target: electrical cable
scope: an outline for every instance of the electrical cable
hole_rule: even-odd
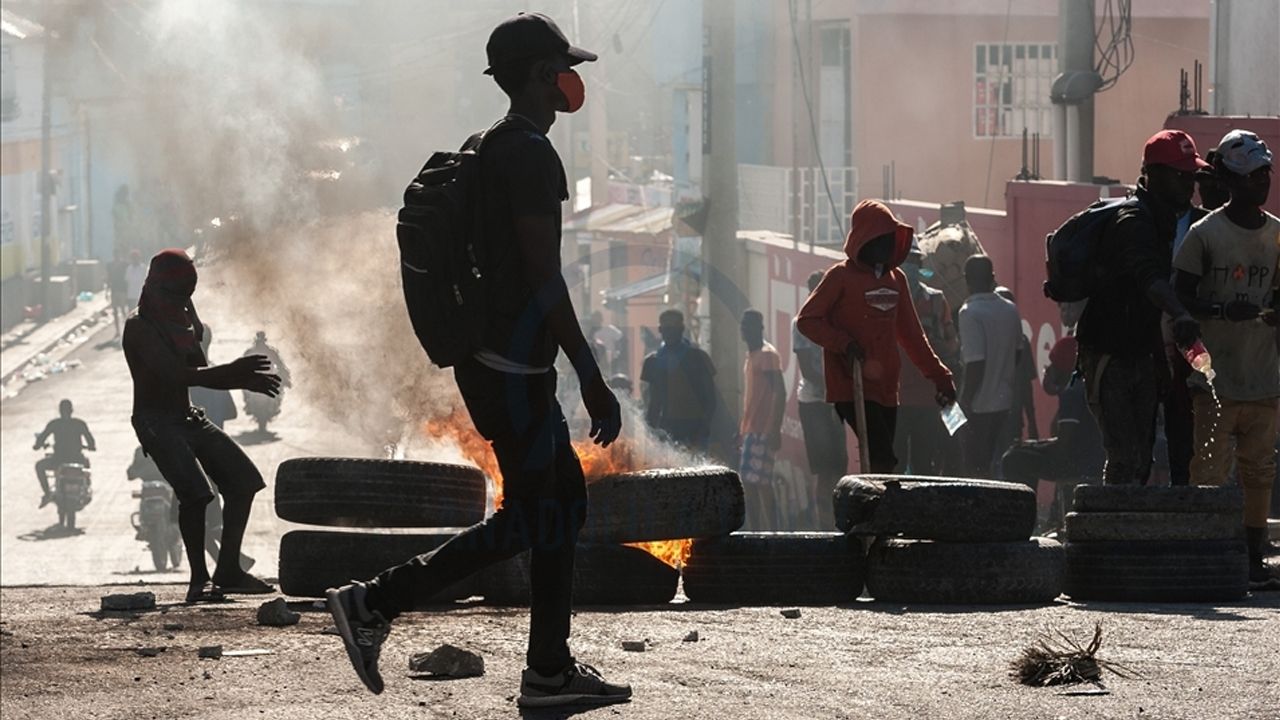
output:
[[[1102,17],[1095,33],[1095,47],[1099,57],[1094,69],[1103,80],[1097,91],[1102,92],[1114,86],[1120,77],[1133,63],[1135,54],[1132,31],[1132,0],[1106,0]],[[1104,36],[1108,38],[1104,47],[1103,42]]]
[[[800,84],[802,89],[802,95],[806,106],[814,149],[835,224],[843,234],[844,224],[844,219],[837,208],[821,152],[813,106],[810,96],[807,82],[805,77],[804,66],[797,29],[795,0],[788,0],[789,18],[794,51],[799,73]],[[812,238],[810,242],[811,248],[814,243]]]

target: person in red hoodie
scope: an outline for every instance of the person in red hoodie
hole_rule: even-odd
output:
[[[844,249],[847,259],[832,266],[803,306],[795,322],[800,333],[823,348],[826,401],[834,404],[839,416],[856,430],[852,360],[860,360],[868,436],[858,440],[867,443],[871,468],[861,468],[862,472],[891,473],[897,461],[893,450],[901,366],[899,348],[934,386],[939,405],[955,402],[956,391],[951,373],[932,350],[917,316],[905,274],[898,268],[910,251],[914,229],[898,220],[880,201],[864,200],[855,207]]]

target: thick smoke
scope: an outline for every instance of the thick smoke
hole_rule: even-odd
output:
[[[327,95],[305,34],[251,3],[168,0],[155,5],[146,19],[153,40],[153,121],[139,127],[136,147],[157,149],[138,162],[167,182],[179,217],[204,230],[207,282],[198,296],[215,327],[249,317],[263,324],[291,367],[295,392],[309,406],[342,425],[373,453],[388,449],[396,454],[446,461],[477,461],[474,449],[446,437],[426,438],[422,431],[427,420],[467,421],[450,373],[430,366],[410,327],[400,291],[393,213],[388,209],[341,215],[324,206],[314,178],[307,177],[323,141],[338,137],[340,122],[334,100]],[[692,465],[700,460],[654,437],[633,404],[624,404],[625,442],[611,450],[604,462],[623,468]],[[585,440],[587,421],[575,392],[563,396],[579,441]],[[221,229],[208,224],[217,215]]]

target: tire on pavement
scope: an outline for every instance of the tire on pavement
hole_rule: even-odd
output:
[[[469,526],[485,518],[486,479],[478,467],[404,460],[314,457],[285,460],[277,470],[275,488],[275,507],[277,515],[284,520],[313,525],[362,528],[396,527],[413,528]]]
[[[1074,600],[1146,602],[1198,602],[1238,600],[1248,591],[1248,554],[1244,540],[1219,540],[1215,541],[1158,541],[1139,543],[1128,541],[1102,542],[1067,542],[1066,547],[1066,570],[1064,592]]]
[[[1207,513],[1124,512],[1072,512],[1065,516],[1066,537],[1070,542],[1121,541],[1231,540],[1244,537],[1242,521],[1240,514]]]
[[[448,533],[427,533],[399,534],[297,530],[286,533],[281,539],[279,559],[279,578],[281,593],[301,597],[323,597],[327,588],[340,586],[354,580],[367,580],[388,568],[435,549],[453,536]],[[424,607],[445,604],[476,595],[474,576],[418,600],[414,607]]]
[[[653,470],[606,475],[588,484],[589,505],[585,523],[579,538],[582,543],[611,544],[682,539],[725,535],[741,527],[745,518],[743,487],[737,473],[724,467],[706,466],[689,468]]]
[[[1062,592],[1064,571],[1063,547],[1055,541],[1039,537],[1016,542],[961,543],[881,538],[872,545],[868,556],[867,591],[877,601],[898,603],[949,604],[1044,604],[1052,601]]]
[[[981,480],[881,475],[850,475],[838,482],[833,497],[836,525],[840,530],[862,535],[893,536],[949,542],[1005,542],[1024,541],[1033,534],[1037,514],[1035,493],[1024,484]]]
[[[573,599],[574,605],[657,605],[669,603],[676,593],[680,575],[678,570],[640,548],[611,544],[580,543],[576,548],[574,570]],[[478,589],[487,604],[507,606],[528,606],[530,601],[530,552],[526,552],[485,569],[478,576]]]
[[[866,571],[866,563],[861,538],[840,533],[826,532],[742,532],[722,537],[695,540],[688,560],[683,569],[684,591],[691,602],[740,605],[829,605],[853,603],[862,592]]]
[[[1133,485],[1078,485],[1074,491],[1073,510],[1080,513],[1136,512],[1153,513],[1231,513],[1240,518],[1243,511],[1243,496],[1241,488],[1196,486],[1148,487]]]

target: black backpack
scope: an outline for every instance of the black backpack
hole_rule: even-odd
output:
[[[442,368],[451,367],[474,355],[480,346],[485,328],[487,313],[485,252],[483,247],[481,153],[485,139],[514,126],[504,118],[487,131],[472,136],[458,152],[435,152],[404,192],[404,205],[398,214],[396,230],[405,303],[414,332],[432,363]]]
[[[1101,238],[1123,207],[1142,207],[1135,195],[1125,198],[1111,198],[1098,200],[1082,211],[1074,215],[1046,237],[1046,281],[1043,288],[1046,297],[1061,303],[1082,301],[1088,298],[1103,280],[1107,271],[1101,249]]]

